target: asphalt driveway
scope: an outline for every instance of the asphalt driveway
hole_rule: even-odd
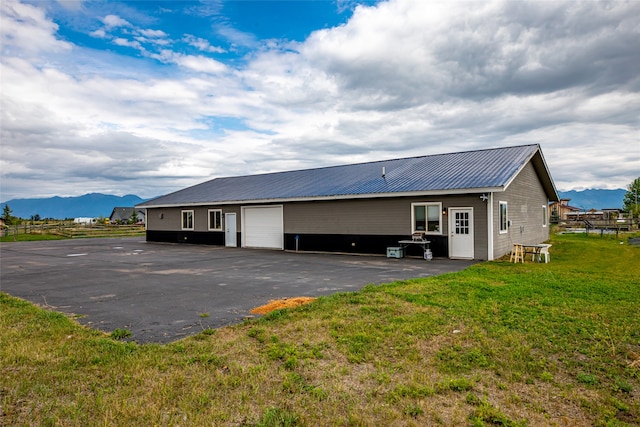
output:
[[[380,284],[404,279],[430,276],[464,269],[474,262],[444,259],[390,259],[383,257],[301,253],[194,245],[150,243],[141,238],[93,239],[0,243],[0,291],[61,312],[79,315],[79,322],[107,332],[120,328],[130,329],[136,342],[169,342],[206,329],[237,323],[251,316],[250,310],[274,299],[299,296],[320,296],[339,292],[356,291],[368,284]]]

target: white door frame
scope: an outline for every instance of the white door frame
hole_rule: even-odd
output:
[[[236,213],[225,213],[225,246],[230,247],[237,247],[237,230]]]
[[[473,207],[448,207],[449,221],[448,225],[449,237],[449,258],[468,259],[474,259],[475,253],[474,249],[475,241],[474,222]],[[468,234],[462,235],[456,234],[455,216],[456,212],[468,212],[469,214]],[[454,244],[454,239],[460,242],[464,245],[464,250],[458,250]]]

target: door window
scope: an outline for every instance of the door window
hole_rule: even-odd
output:
[[[455,233],[459,235],[467,235],[470,233],[469,216],[469,212],[455,212]]]

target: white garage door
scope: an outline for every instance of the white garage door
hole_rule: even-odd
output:
[[[283,218],[283,209],[280,204],[279,206],[247,207],[243,208],[243,228],[242,232],[243,246],[247,247],[280,249],[284,249]]]

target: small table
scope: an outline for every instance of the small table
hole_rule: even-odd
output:
[[[426,240],[417,240],[409,239],[407,240],[401,240],[398,242],[401,246],[403,248],[403,252],[408,246],[414,244],[422,247],[424,252],[426,253],[429,248],[430,241]],[[427,259],[426,257],[425,255],[425,259]]]
[[[549,244],[523,244],[524,253],[532,253],[532,261],[542,262],[542,253],[546,254],[545,255],[545,262],[548,262],[549,258],[548,253],[548,248],[552,246]]]

